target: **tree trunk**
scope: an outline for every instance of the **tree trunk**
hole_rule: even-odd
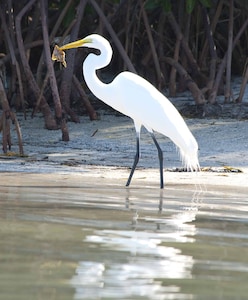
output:
[[[53,44],[54,42],[55,36],[68,10],[74,0],[69,0],[64,7],[57,20],[50,34],[49,39],[50,44]],[[42,87],[42,77],[44,62],[44,52],[43,52],[40,57],[39,63],[37,69],[36,79],[38,86]]]
[[[216,102],[216,98],[219,87],[220,82],[223,74],[225,70],[227,57],[227,53],[226,53],[222,60],[222,61],[217,72],[214,84],[212,89],[210,93],[209,99],[209,103],[213,104],[214,103]],[[241,27],[238,32],[232,44],[232,51],[240,39],[240,38],[243,33],[248,25],[248,19],[246,19],[246,20]]]
[[[21,27],[21,22],[22,18],[26,12],[30,9],[35,2],[37,0],[32,0],[28,2],[18,14],[15,19],[16,29],[17,42],[21,59],[25,75],[30,88],[34,94],[37,100],[40,94],[40,90],[37,84],[30,68],[29,65],[28,61],[25,54],[25,49],[22,36]],[[45,125],[47,129],[57,129],[58,127],[53,116],[50,108],[44,96],[42,96],[40,104],[40,108],[44,116],[45,121]]]
[[[176,78],[177,70],[174,65],[171,68],[169,84],[169,94],[171,97],[175,97],[176,95]],[[179,58],[179,54],[181,42],[178,38],[176,41],[174,52],[174,61],[177,62],[178,62]]]
[[[231,70],[232,56],[233,32],[233,15],[234,5],[233,0],[230,0],[229,3],[229,15],[228,34],[228,43],[227,56],[226,73],[226,77],[225,96],[225,103],[226,103],[230,102],[231,94]]]
[[[76,49],[73,49],[67,52],[67,68],[64,68],[63,71],[62,76],[62,80],[60,86],[60,95],[62,102],[64,110],[68,113],[74,122],[79,122],[79,118],[77,117],[75,113],[73,113],[70,107],[70,99],[72,84],[72,80],[74,68],[74,63],[75,59]],[[70,40],[71,42],[76,40],[77,39],[80,26],[82,18],[87,1],[85,0],[81,0],[77,8],[77,12],[75,17],[76,21],[73,28],[70,36]]]
[[[206,77],[201,73],[196,61],[191,51],[187,42],[184,37],[178,24],[172,12],[170,12],[166,15],[168,16],[169,22],[175,34],[177,39],[181,41],[181,45],[188,59],[188,61],[192,70],[192,75],[195,79],[196,77],[198,81],[202,86],[206,81]]]
[[[10,122],[14,123],[15,125],[19,146],[19,151],[20,155],[24,155],[22,140],[21,132],[19,124],[17,119],[15,115],[10,109],[9,105],[4,88],[1,77],[0,78],[0,95],[1,103],[3,111],[2,115],[0,119],[0,133],[2,130],[2,141],[3,151],[5,154],[9,150],[11,150],[11,143],[10,126]]]
[[[113,40],[120,54],[125,62],[127,66],[128,70],[134,73],[137,73],[124,48],[121,43],[119,39],[108,20],[105,16],[101,9],[95,0],[89,0],[89,1],[92,5],[101,19],[106,28]]]
[[[73,75],[73,83],[78,91],[87,111],[90,118],[90,120],[95,120],[97,119],[97,115],[89,100],[82,87],[79,81],[75,75]]]
[[[25,118],[26,118],[25,105],[24,96],[23,85],[21,75],[20,66],[17,60],[16,59],[15,51],[14,50],[14,46],[10,37],[9,31],[6,22],[4,14],[3,16],[3,11],[1,6],[0,13],[0,18],[2,22],[2,26],[4,31],[5,37],[9,51],[11,58],[12,68],[13,72],[15,70],[17,77],[19,89],[20,97],[22,106],[24,113]],[[13,85],[16,85],[16,82],[13,82]]]
[[[44,51],[46,60],[47,68],[49,74],[50,80],[50,87],[51,87],[54,104],[56,120],[62,131],[62,141],[69,141],[69,133],[66,124],[66,122],[63,116],[62,112],[62,108],[59,95],[56,79],[52,62],[51,57],[49,38],[47,26],[47,0],[40,0],[41,10],[41,14],[42,28],[44,44]]]
[[[166,13],[162,10],[159,17],[158,22],[158,31],[157,29],[158,37],[158,54],[160,65],[163,81],[163,88],[165,85],[167,80],[166,67],[166,63],[162,61],[160,61],[161,58],[164,57],[165,46],[163,42],[164,38],[164,31],[166,19]]]
[[[164,60],[169,64],[175,68],[176,68],[178,72],[183,78],[188,88],[191,92],[196,104],[198,105],[202,105],[205,104],[205,100],[204,96],[201,91],[191,77],[187,72],[178,62],[171,58],[167,57],[165,57]]]
[[[149,43],[151,48],[151,51],[154,63],[157,76],[157,84],[159,89],[161,89],[161,85],[162,75],[159,62],[157,53],[152,35],[152,34],[148,19],[146,12],[144,8],[144,5],[142,0],[140,0],[140,4],[142,13],[143,20],[145,25],[146,31],[148,38]]]
[[[209,17],[206,9],[203,5],[202,7],[203,21],[206,32],[206,33],[208,44],[211,60],[210,61],[209,80],[207,85],[207,89],[211,90],[213,86],[214,80],[216,73],[216,68],[217,58],[216,47],[214,42],[213,35],[211,28]]]
[[[224,0],[220,0],[216,9],[212,22],[210,26],[210,30],[213,37],[215,30],[216,26],[219,20],[219,18],[221,14]],[[206,63],[206,58],[209,45],[209,39],[208,36],[205,40],[199,60],[199,66],[202,67],[203,65],[205,61]]]
[[[243,77],[241,86],[238,98],[236,101],[237,103],[241,103],[245,92],[246,87],[248,80],[248,65],[246,65],[246,69],[245,73]]]

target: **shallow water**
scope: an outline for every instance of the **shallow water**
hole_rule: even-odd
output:
[[[162,191],[158,189],[157,183],[153,186],[127,189],[120,185],[115,185],[108,179],[97,180],[82,178],[78,176],[51,174],[20,174],[1,173],[0,189],[0,299],[161,299],[247,299],[248,289],[248,213],[247,190],[221,188],[208,186],[203,187],[177,184],[169,185]]]

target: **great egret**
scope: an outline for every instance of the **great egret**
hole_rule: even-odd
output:
[[[148,130],[157,148],[160,168],[160,187],[164,188],[163,171],[163,154],[154,134],[154,130],[170,138],[180,150],[181,158],[187,169],[195,170],[199,170],[198,153],[198,145],[194,137],[190,131],[182,117],[170,101],[149,82],[143,78],[133,73],[125,71],[116,76],[111,83],[106,84],[99,80],[95,71],[106,66],[110,63],[113,52],[109,42],[103,37],[97,34],[91,34],[83,39],[64,45],[58,49],[61,51],[79,47],[87,47],[100,50],[100,55],[92,53],[88,55],[83,64],[83,72],[85,80],[89,88],[95,96],[116,110],[128,116],[133,119],[136,132],[136,153],[133,164],[126,186],[129,186],[140,156],[140,132],[142,125]]]

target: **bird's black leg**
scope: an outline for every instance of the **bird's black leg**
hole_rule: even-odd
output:
[[[151,135],[154,142],[157,148],[158,152],[159,163],[160,169],[160,188],[162,189],[164,188],[163,171],[163,153],[156,139],[154,134],[153,133],[152,131],[151,134]]]
[[[127,181],[126,186],[129,186],[133,175],[136,167],[138,163],[140,155],[140,147],[139,142],[140,144],[140,138],[139,134],[137,134],[136,141],[136,154],[134,160],[134,161],[129,177]]]

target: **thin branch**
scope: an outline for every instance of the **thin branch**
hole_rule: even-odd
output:
[[[62,108],[59,95],[56,79],[52,62],[51,57],[49,38],[47,24],[47,13],[46,8],[47,0],[40,0],[41,8],[41,14],[42,28],[44,44],[44,52],[48,71],[54,104],[55,110],[56,120],[61,129],[62,133],[62,140],[65,141],[69,141],[69,133],[67,128],[66,123],[62,116]]]
[[[243,77],[241,86],[238,98],[236,101],[237,103],[241,103],[245,92],[246,87],[248,80],[248,64],[246,63],[245,69],[246,69],[245,73]]]
[[[205,103],[205,99],[203,94],[201,90],[199,89],[197,85],[191,77],[183,67],[183,66],[173,59],[169,57],[165,57],[164,59],[166,63],[170,64],[172,67],[176,68],[176,69],[178,72],[184,79],[188,88],[191,92],[196,104],[199,105],[201,105]]]
[[[73,75],[73,83],[77,89],[83,102],[88,113],[90,118],[90,120],[95,120],[97,119],[97,115],[88,98],[81,85],[79,81],[75,75]]]
[[[229,14],[228,33],[228,43],[227,56],[226,61],[227,59],[226,68],[226,77],[225,96],[225,102],[230,102],[231,92],[231,67],[232,59],[232,55],[233,31],[233,22],[234,2],[235,1],[231,0],[229,2]]]
[[[227,57],[227,53],[226,53],[223,58],[218,70],[213,87],[210,93],[209,100],[209,102],[213,104],[214,102],[215,104],[216,100],[217,93],[222,76],[225,70]],[[232,44],[232,51],[238,42],[241,36],[245,30],[248,25],[248,19],[246,19],[246,20],[241,27],[238,32]]]
[[[67,68],[64,68],[62,74],[62,78],[60,86],[60,95],[64,110],[70,115],[74,122],[78,122],[78,118],[73,115],[75,115],[70,108],[70,98],[72,86],[72,81],[74,69],[74,65],[75,59],[76,49],[72,49],[71,51],[68,51],[67,56]],[[70,41],[73,41],[78,38],[79,29],[80,27],[81,21],[83,17],[85,8],[87,1],[85,0],[81,0],[78,5],[76,14],[75,19],[76,21],[70,35]]]
[[[98,14],[106,28],[113,40],[118,50],[125,62],[128,68],[131,72],[136,73],[136,71],[124,48],[121,43],[114,30],[112,26],[107,19],[99,6],[96,2],[95,0],[89,0],[89,1],[92,5]]]
[[[181,41],[181,45],[188,59],[188,61],[192,69],[193,76],[199,79],[202,78],[204,78],[203,74],[201,74],[200,70],[189,46],[177,22],[173,13],[171,12],[167,13],[167,14],[169,21],[170,24],[175,34],[177,39]]]
[[[155,68],[157,75],[158,85],[160,89],[161,83],[161,79],[162,75],[160,66],[157,53],[152,35],[151,30],[146,12],[144,8],[144,5],[142,0],[140,0],[140,4],[142,13],[143,20],[145,25],[146,31],[151,49],[152,54],[154,62]]]
[[[12,41],[10,37],[6,22],[2,9],[0,9],[0,18],[2,22],[2,25],[7,43],[9,50],[12,65],[15,66],[18,82],[20,95],[22,106],[24,112],[24,116],[26,119],[25,103],[24,98],[24,94],[22,81],[20,67],[18,62],[16,59],[14,48]]]
[[[214,83],[214,79],[216,74],[216,72],[217,55],[215,43],[213,37],[213,33],[211,27],[209,18],[206,7],[202,6],[203,21],[206,33],[207,40],[211,58],[210,64],[209,79],[207,87],[208,90],[212,89]]]
[[[27,80],[28,83],[36,98],[38,98],[40,94],[40,91],[33,74],[29,66],[29,64],[27,58],[25,54],[25,49],[22,34],[21,25],[21,21],[23,17],[32,6],[37,0],[30,0],[21,10],[17,15],[15,19],[16,29],[17,42],[20,54],[21,60]],[[46,101],[46,100],[43,95],[41,101],[41,105],[40,107],[43,113],[45,120],[45,124],[46,128],[51,129],[57,129],[57,125],[53,117],[49,106]]]

